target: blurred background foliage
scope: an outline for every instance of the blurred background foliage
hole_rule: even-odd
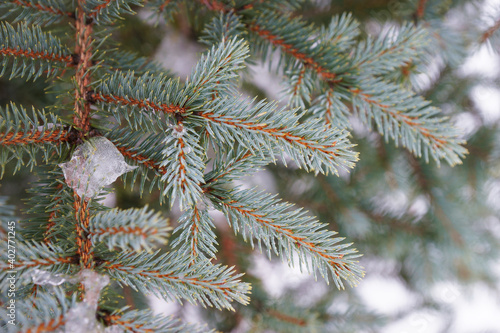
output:
[[[409,332],[456,332],[457,313],[451,302],[444,300],[436,289],[443,283],[459,284],[464,296],[478,282],[486,284],[495,295],[499,296],[500,178],[500,132],[498,128],[500,113],[498,52],[500,48],[500,4],[494,1],[424,0],[307,0],[295,14],[316,25],[327,25],[334,15],[350,12],[358,19],[365,34],[376,35],[388,26],[408,21],[427,26],[432,32],[427,53],[395,74],[401,83],[417,91],[441,109],[463,132],[469,154],[463,164],[453,168],[418,159],[353,119],[352,141],[356,143],[361,158],[355,169],[338,177],[316,175],[278,164],[258,174],[258,179],[248,179],[247,185],[263,185],[269,191],[279,193],[282,198],[305,208],[355,245],[364,256],[361,261],[367,272],[367,279],[379,277],[393,282],[381,294],[390,297],[397,285],[403,285],[409,299],[405,305],[390,314],[367,304],[361,288],[341,291],[284,267],[276,257],[269,265],[239,237],[234,236],[217,215],[219,249],[218,260],[248,274],[243,278],[253,285],[251,305],[245,307],[237,304],[235,312],[166,304],[150,299],[158,311],[168,311],[188,321],[204,321],[224,332],[385,332],[390,325],[423,311],[439,318],[438,324],[407,322]],[[212,12],[200,10],[195,15],[185,6],[175,14],[173,23],[152,24],[151,15],[137,6],[138,16],[126,16],[111,34],[120,48],[158,61],[183,78],[204,48],[198,41],[205,23],[213,16]],[[9,101],[38,108],[50,106],[55,95],[47,94],[44,80],[26,83],[22,80],[0,78],[0,104],[5,105]],[[241,91],[251,96],[274,99],[281,74],[257,64],[242,78]],[[109,204],[124,208],[150,206],[169,214],[173,225],[180,213],[158,205],[157,192],[142,196],[117,182],[114,195],[109,198]],[[16,205],[21,216],[28,183],[37,178],[29,170],[21,169],[13,177],[8,169],[0,187],[0,195],[9,195],[9,204]],[[123,303],[135,308],[143,308],[148,301],[126,288]],[[490,67],[483,71],[474,69],[474,59],[489,52]]]

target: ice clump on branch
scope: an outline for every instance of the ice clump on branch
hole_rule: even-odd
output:
[[[97,195],[104,186],[112,184],[119,176],[127,172],[134,170],[138,166],[131,166],[126,163],[123,156],[115,146],[114,144],[104,137],[93,137],[75,149],[70,161],[59,164],[63,171],[67,184],[76,191],[77,194],[81,197],[91,198]]]
[[[119,327],[115,325],[104,328],[102,324],[96,320],[96,311],[101,290],[111,281],[107,275],[100,275],[94,271],[85,269],[80,272],[79,279],[84,287],[84,298],[82,302],[78,303],[73,307],[69,311],[66,315],[66,322],[64,328],[64,330],[59,333],[86,333],[90,332],[97,333],[123,333],[124,331]]]
[[[35,269],[31,271],[31,273],[32,279],[34,284],[41,285],[47,285],[56,286],[60,285],[65,282],[71,282],[71,278],[65,275],[59,274],[54,274],[50,272],[37,269]]]

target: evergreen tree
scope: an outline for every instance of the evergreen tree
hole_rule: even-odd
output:
[[[451,27],[447,16],[473,14],[480,18],[482,1],[357,1],[347,2],[218,0],[5,0],[0,5],[4,18],[0,27],[1,76],[20,86],[24,94],[9,93],[0,111],[0,135],[2,175],[30,175],[29,195],[21,210],[13,207],[14,199],[1,198],[2,240],[2,325],[11,332],[206,332],[209,328],[152,313],[142,296],[149,294],[211,308],[204,313],[208,326],[229,332],[247,321],[251,332],[269,330],[288,332],[376,330],[383,319],[363,308],[352,291],[364,275],[354,243],[372,261],[392,259],[399,263],[393,272],[422,297],[421,307],[440,307],[429,295],[429,287],[437,280],[492,281],[490,261],[496,259],[498,244],[490,226],[499,213],[485,198],[497,175],[500,148],[490,144],[498,128],[485,122],[466,145],[463,134],[452,125],[449,115],[475,114],[466,94],[480,79],[458,80],[457,68],[480,43],[497,43],[499,24]],[[244,242],[293,267],[298,267],[335,285],[308,309],[299,306],[292,292],[281,300],[271,300],[258,278],[245,274],[250,266]],[[152,51],[133,44],[129,31],[147,31],[139,39],[160,38],[166,24],[183,29],[207,47],[185,80],[177,77],[149,58]],[[282,78],[286,106],[268,101],[248,83],[252,73],[245,68],[260,59]],[[238,185],[241,180],[265,167],[275,175],[281,195]],[[115,188],[108,187],[118,178],[115,186],[119,196],[128,188],[152,208],[126,203],[112,209],[103,205],[103,198]],[[16,327],[9,323],[9,277],[15,271]],[[331,310],[332,302],[347,297],[348,310]],[[214,221],[214,211],[222,212],[230,228],[225,228]],[[137,11],[157,24],[153,29],[136,18]],[[168,211],[178,209],[182,212],[176,223],[167,220]],[[306,184],[304,191],[292,189],[298,183]],[[403,197],[402,205],[387,203]],[[299,206],[317,213],[319,220]],[[256,97],[243,97],[242,90]]]

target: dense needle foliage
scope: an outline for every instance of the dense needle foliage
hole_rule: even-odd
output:
[[[500,151],[497,122],[487,120],[470,100],[475,88],[497,83],[457,70],[481,45],[500,46],[499,21],[484,15],[484,1],[410,0],[406,1],[206,0],[7,0],[0,2],[0,101],[0,161],[3,180],[0,201],[2,228],[2,326],[13,332],[56,332],[73,330],[76,312],[89,320],[78,329],[99,332],[205,332],[213,328],[224,331],[329,332],[377,331],[388,320],[360,304],[355,288],[367,272],[375,275],[378,264],[386,268],[385,274],[398,278],[420,299],[408,312],[431,308],[446,315],[447,308],[432,298],[431,287],[439,281],[494,281],[491,264],[499,252],[493,225],[499,221],[498,198]],[[131,166],[138,166],[93,197],[78,194],[61,165],[75,159],[80,147],[96,143],[96,138],[108,139]],[[318,297],[305,297],[301,288],[284,286],[284,296],[278,299],[269,294],[265,274],[254,274],[253,261],[260,252],[330,283]],[[173,74],[151,58],[163,36],[180,35],[205,48],[186,78]],[[197,306],[208,327],[150,312],[149,293],[163,299]],[[251,65],[262,62],[282,83],[281,103],[264,98],[268,92],[256,87]],[[9,270],[16,272],[17,326],[8,324],[6,311]],[[260,188],[247,188],[247,180],[262,168],[272,179],[277,195]],[[15,220],[15,261],[8,254],[10,222]],[[77,168],[75,173],[78,181],[92,183]],[[116,208],[107,207],[104,198],[116,198]],[[98,275],[103,291],[88,281]]]

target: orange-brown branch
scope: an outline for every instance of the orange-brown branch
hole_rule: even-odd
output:
[[[152,102],[145,100],[141,100],[128,97],[126,98],[118,96],[112,95],[108,95],[100,93],[93,93],[92,98],[96,101],[104,102],[109,103],[136,106],[141,108],[145,108],[149,107],[156,111],[159,111],[167,113],[186,113],[187,109],[179,106],[164,104],[156,104]]]
[[[213,183],[230,173],[233,169],[232,170],[232,166],[238,163],[243,161],[248,158],[254,156],[254,154],[249,151],[246,154],[239,158],[229,165],[227,165],[224,172],[207,181],[206,184]],[[209,187],[206,187],[206,189],[209,189]]]
[[[79,136],[83,138],[90,130],[90,122],[91,104],[86,98],[89,91],[89,87],[91,82],[90,73],[90,69],[92,65],[92,53],[93,51],[91,45],[93,41],[92,34],[92,23],[87,20],[84,7],[85,0],[77,0],[77,15],[75,24],[76,30],[76,39],[75,54],[77,55],[78,63],[75,79],[77,86],[75,90],[75,105],[74,103],[75,113],[73,119],[74,124],[79,131]]]
[[[228,10],[224,4],[216,0],[200,0],[200,2],[210,10],[222,12],[227,12],[227,10]]]
[[[160,4],[159,11],[163,11],[165,8],[172,0],[167,0],[163,2],[161,6]]]
[[[124,320],[120,315],[116,314],[113,315],[106,315],[104,318],[105,323],[106,321],[107,326],[118,325],[119,325],[126,328],[128,333],[129,332],[138,332],[139,329],[140,331],[141,332],[153,332],[155,331],[151,329],[147,329],[141,328],[145,325],[138,324],[134,324],[132,321],[128,320]]]
[[[99,5],[95,7],[93,11],[89,14],[89,18],[90,17],[94,18],[95,17],[105,8],[109,5],[112,0],[106,0],[106,1]]]
[[[269,315],[282,321],[290,323],[299,326],[305,326],[307,323],[304,319],[293,317],[276,310],[272,309],[268,309],[267,312]]]
[[[33,59],[42,60],[62,62],[67,64],[71,64],[73,60],[71,55],[60,55],[52,53],[45,51],[41,52],[37,52],[30,50],[24,50],[16,48],[5,48],[1,47],[0,50],[0,55],[9,56],[20,56]]]
[[[136,161],[149,168],[157,171],[161,174],[163,175],[167,173],[167,169],[164,167],[159,165],[159,163],[155,161],[153,161],[142,155],[131,151],[130,152],[129,148],[120,146],[119,148],[117,145],[117,149],[121,152],[123,156],[132,160]]]
[[[47,130],[45,131],[34,131],[26,133],[0,133],[0,144],[3,145],[31,144],[36,143],[54,143],[58,144],[69,140],[69,133],[65,130]]]
[[[428,0],[419,0],[416,13],[416,17],[419,19],[423,17],[425,12],[425,8],[427,1]]]
[[[284,52],[292,56],[303,63],[307,67],[312,69],[317,72],[319,76],[328,81],[338,82],[336,80],[337,75],[328,71],[327,69],[322,66],[314,59],[299,51],[291,44],[286,43],[280,36],[272,34],[272,33],[256,24],[247,24],[247,28],[257,34],[264,39],[269,41],[273,45],[281,47]],[[210,10],[217,11],[225,13],[231,10],[235,10],[235,8],[228,8],[223,4],[215,0],[199,0],[201,4],[202,4]],[[249,9],[253,8],[253,4],[249,4],[242,7],[241,9]]]
[[[495,24],[484,32],[481,37],[481,43],[485,42],[488,39],[500,28],[500,19],[498,19]]]
[[[417,130],[419,133],[433,141],[433,145],[438,148],[446,144],[445,140],[439,138],[433,134],[426,128],[422,127],[420,123],[415,121],[419,119],[418,117],[413,117],[405,115],[398,111],[392,111],[390,106],[381,103],[373,99],[371,95],[363,93],[358,89],[351,89],[351,91],[354,95],[358,95],[366,102],[370,104],[378,107],[385,112],[394,118],[399,120],[406,124],[412,128]]]
[[[335,147],[336,143],[334,141],[331,145],[325,146],[315,146],[302,137],[294,135],[281,129],[271,128],[265,123],[258,123],[248,120],[241,120],[237,119],[231,120],[222,118],[210,112],[201,113],[201,116],[213,122],[218,123],[225,124],[239,128],[249,130],[254,130],[262,132],[276,139],[283,139],[292,145],[296,145],[321,152],[327,155],[337,156],[337,154],[331,151],[326,149]]]
[[[58,15],[72,17],[74,16],[74,14],[70,12],[65,12],[59,9],[48,6],[45,6],[41,4],[33,4],[29,2],[22,0],[14,0],[11,2],[20,6],[37,9],[39,11],[43,11]]]
[[[185,145],[184,141],[182,137],[178,138],[179,145],[180,147],[178,155],[179,162],[180,168],[179,166],[180,187],[183,193],[185,193],[187,189],[186,170],[186,162],[184,149]]]
[[[51,319],[48,323],[43,323],[35,327],[31,327],[24,331],[26,333],[38,333],[49,332],[53,332],[60,327],[65,324],[64,317],[64,315],[61,315],[56,318]]]
[[[200,217],[198,209],[197,209],[195,205],[194,210],[194,218],[193,223],[191,227],[192,241],[191,248],[192,262],[194,263],[195,258],[197,257],[197,253],[198,239],[199,228],[198,224],[200,223]]]
[[[51,234],[51,230],[56,224],[54,220],[57,216],[58,210],[57,208],[50,213],[48,220],[48,225],[47,223],[46,229],[44,233],[44,242],[47,244],[51,243],[50,242]],[[54,202],[58,203],[61,198],[62,197],[54,197]],[[58,190],[62,189],[63,185],[62,184],[58,184],[56,188]]]
[[[290,229],[276,224],[262,214],[255,213],[255,209],[245,207],[241,207],[234,205],[237,201],[232,200],[230,201],[221,201],[223,205],[230,209],[236,210],[241,214],[248,217],[252,217],[254,219],[258,222],[271,229],[276,231],[280,234],[287,237],[299,247],[302,246],[306,247],[310,252],[318,255],[324,258],[329,261],[332,266],[339,266],[343,265],[334,261],[344,258],[342,254],[335,256],[327,254],[325,249],[321,249],[316,246],[316,244],[307,241],[306,237],[299,236],[295,235],[294,231]]]
[[[139,227],[138,226],[134,227],[126,227],[122,226],[120,227],[116,227],[102,228],[90,233],[90,235],[96,236],[108,234],[108,235],[125,234],[129,234],[141,236],[143,238],[156,234],[158,231],[156,228],[150,229],[146,231]]]
[[[90,222],[90,214],[88,205],[87,201],[81,199],[75,191],[74,194],[74,206],[75,214],[76,226],[75,226],[77,235],[76,239],[77,247],[77,252],[80,258],[80,263],[83,268],[91,268],[93,265],[93,252],[91,239],[88,233],[84,230],[88,230]]]
[[[227,292],[231,290],[231,288],[221,286],[227,283],[227,281],[217,282],[195,278],[185,277],[187,276],[181,275],[177,276],[171,273],[162,273],[157,270],[150,270],[152,271],[140,272],[134,272],[134,275],[139,275],[148,278],[152,277],[160,279],[171,280],[169,281],[184,284],[188,284],[197,286],[203,289],[213,290],[216,289],[227,295]],[[126,266],[120,263],[114,263],[107,261],[103,263],[105,269],[111,270],[115,270],[127,273],[130,273]],[[209,286],[213,288],[207,287]]]
[[[32,267],[45,266],[50,266],[60,264],[73,264],[74,262],[74,258],[72,257],[67,257],[63,258],[54,258],[34,259],[30,259],[29,262],[31,263],[24,263],[20,261],[16,262],[13,267],[19,268],[23,268],[23,269]]]
[[[304,53],[300,52],[291,44],[285,42],[280,36],[272,34],[270,31],[264,29],[258,25],[254,24],[249,26],[249,30],[257,33],[261,37],[269,41],[273,45],[281,47],[284,52],[292,56],[296,59],[302,62],[305,66],[310,68],[317,72],[319,76],[326,80],[331,81],[335,80],[337,74],[333,73],[330,73],[327,69],[322,66],[315,60]]]

